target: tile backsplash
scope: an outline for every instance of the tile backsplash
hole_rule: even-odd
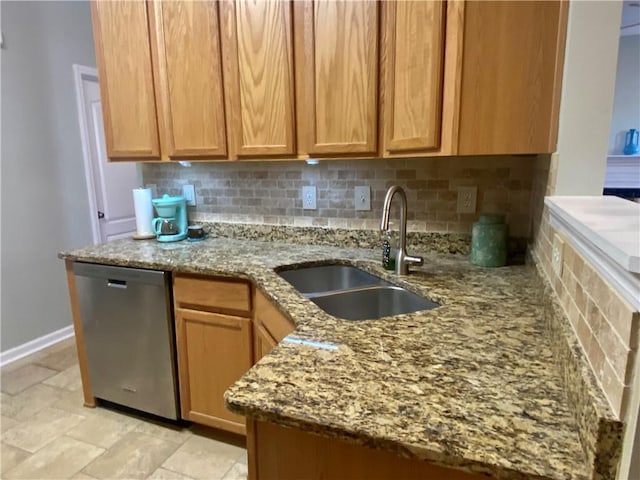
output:
[[[385,194],[389,186],[399,184],[405,189],[408,200],[408,229],[412,231],[470,233],[472,224],[481,212],[499,212],[507,214],[511,237],[528,237],[531,229],[530,201],[536,156],[486,156],[407,159],[321,160],[318,165],[308,165],[303,161],[283,161],[204,163],[192,162],[192,167],[184,167],[176,163],[142,165],[143,184],[156,184],[158,193],[181,194],[181,185],[189,183],[196,187],[197,206],[189,209],[191,216],[199,220],[259,224],[331,227],[374,230],[378,228]],[[458,190],[459,186],[478,186],[476,214],[456,214]],[[371,190],[371,211],[355,211],[354,190],[355,186],[369,186]],[[302,203],[302,186],[317,186],[317,210],[304,210]],[[391,219],[398,218],[395,211]],[[396,211],[398,202],[394,201]]]
[[[594,265],[584,258],[571,243],[565,240],[562,265],[559,272],[554,269],[552,263],[553,242],[557,232],[549,223],[549,211],[545,208],[537,235],[534,253],[538,263],[556,294],[595,375],[616,415],[623,420],[625,416],[631,390],[633,367],[640,342],[640,314],[618,294],[616,288],[607,282]]]
[[[554,155],[547,159],[540,157],[534,165],[534,177],[532,185],[531,217],[533,226],[531,238],[531,251],[541,271],[555,293],[596,378],[616,415],[621,419],[625,416],[631,390],[632,370],[640,342],[640,312],[636,312],[617,292],[615,288],[607,282],[598,269],[580,254],[575,246],[565,239],[561,269],[557,272],[552,265],[553,243],[557,232],[550,224],[548,208],[544,206],[544,196],[555,194],[558,157]]]

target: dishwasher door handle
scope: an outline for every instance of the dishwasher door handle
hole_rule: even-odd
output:
[[[127,289],[127,282],[123,280],[108,279],[107,282],[107,286],[111,288],[126,289]]]

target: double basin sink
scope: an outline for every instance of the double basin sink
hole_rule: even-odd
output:
[[[300,292],[326,312],[336,317],[348,320],[361,320],[374,319],[432,309],[440,305],[400,287],[396,286],[376,276],[352,266],[342,265],[325,265],[284,270],[276,272],[283,278],[291,284]]]

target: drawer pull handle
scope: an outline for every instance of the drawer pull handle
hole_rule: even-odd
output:
[[[119,280],[109,279],[107,282],[107,286],[113,288],[126,289],[127,287],[127,282],[123,280]]]

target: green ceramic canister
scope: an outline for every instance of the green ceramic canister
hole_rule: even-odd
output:
[[[506,265],[507,257],[508,231],[508,226],[505,222],[505,216],[502,214],[482,214],[477,222],[473,223],[472,232],[471,259],[472,264],[485,267],[498,267]]]

